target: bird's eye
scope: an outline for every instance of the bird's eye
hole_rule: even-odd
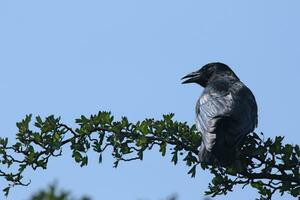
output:
[[[230,71],[226,71],[226,75],[232,76],[234,74]]]

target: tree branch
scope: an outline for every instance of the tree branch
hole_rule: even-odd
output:
[[[127,161],[142,160],[145,150],[152,150],[156,146],[164,157],[169,151],[172,156],[172,162],[176,165],[180,159],[191,168],[188,173],[194,178],[199,163],[197,159],[198,149],[201,143],[201,138],[195,126],[188,126],[186,122],[173,121],[174,114],[164,115],[162,120],[147,119],[131,124],[125,116],[117,122],[109,112],[100,112],[89,117],[83,116],[76,120],[78,127],[73,129],[53,116],[46,117],[43,121],[38,115],[33,123],[35,127],[31,127],[31,115],[26,116],[22,121],[17,123],[18,131],[15,144],[9,147],[7,138],[0,138],[0,166],[6,168],[0,171],[0,176],[6,179],[8,186],[3,190],[7,196],[10,188],[16,185],[28,185],[23,182],[23,172],[29,167],[35,170],[39,168],[46,169],[51,158],[62,155],[62,148],[69,147],[72,152],[72,158],[83,167],[89,163],[87,153],[91,149],[99,154],[99,162],[102,162],[102,154],[109,149],[112,150],[112,155],[115,159],[114,166],[117,167],[120,161]],[[300,151],[298,145],[282,144],[283,138],[279,136],[274,139],[259,137],[255,132],[247,136],[241,149],[240,155],[236,163],[226,168],[218,166],[211,166],[201,163],[201,168],[210,171],[214,176],[206,193],[213,196],[226,194],[231,191],[235,185],[250,186],[257,189],[261,199],[270,199],[277,190],[281,194],[288,193],[295,197],[300,197],[300,186],[299,163]]]

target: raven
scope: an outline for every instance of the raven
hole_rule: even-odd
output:
[[[199,149],[199,161],[202,163],[211,164],[215,164],[226,167],[227,166],[232,165],[237,158],[242,142],[246,135],[253,131],[257,125],[257,106],[255,98],[250,89],[243,84],[232,70],[225,64],[219,62],[215,62],[204,65],[200,70],[191,73],[181,78],[186,80],[181,83],[196,83],[204,87],[204,90],[196,104],[196,126],[202,137],[202,142]]]

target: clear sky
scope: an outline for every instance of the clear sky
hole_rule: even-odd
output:
[[[266,136],[285,135],[287,142],[300,144],[299,130],[300,96],[299,92],[300,54],[300,1],[294,0],[287,1],[269,0],[236,1],[164,0],[153,0],[149,1],[133,0],[90,1],[68,0],[37,1],[39,0],[14,1],[2,0],[0,4],[0,88],[1,94],[0,137],[9,137],[13,141],[16,131],[15,122],[30,113],[46,116],[52,114],[62,117],[63,122],[73,125],[74,119],[83,114],[92,114],[102,110],[111,111],[117,118],[128,116],[131,121],[141,120],[147,117],[160,118],[162,114],[174,112],[177,120],[194,123],[194,105],[202,89],[195,85],[180,85],[181,77],[211,61],[220,61],[230,65],[241,79],[255,94],[259,108],[259,125],[257,132],[263,131]],[[139,199],[158,200],[176,193],[181,200],[201,199],[211,177],[208,172],[199,170],[195,179],[191,179],[187,174],[188,168],[181,163],[174,167],[170,162],[170,157],[162,158],[158,151],[148,152],[142,162],[121,163],[118,169],[112,168],[112,160],[109,153],[105,154],[101,165],[97,164],[97,157],[92,153],[87,167],[81,168],[72,160],[69,150],[64,148],[64,156],[50,160],[48,170],[28,171],[26,177],[31,179],[32,183],[29,187],[17,187],[12,190],[8,200],[24,200],[37,190],[46,186],[56,180],[62,188],[72,191],[75,197],[86,194],[96,199],[121,200],[135,200]],[[254,199],[255,190],[237,188],[226,199]],[[285,197],[276,199],[290,199],[290,195]],[[5,181],[1,179],[0,186]],[[225,198],[218,196],[217,200]]]

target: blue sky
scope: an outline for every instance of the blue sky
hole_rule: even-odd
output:
[[[174,112],[177,120],[194,124],[194,105],[202,89],[195,85],[181,85],[179,78],[211,61],[221,61],[231,66],[241,79],[255,94],[259,108],[259,125],[257,132],[263,131],[266,136],[284,135],[288,143],[299,144],[298,123],[300,109],[299,80],[300,66],[299,62],[300,48],[299,8],[300,2],[295,0],[285,1],[268,0],[242,1],[204,1],[194,0],[186,1],[172,0],[160,1],[156,0],[148,1],[129,0],[125,1],[80,1],[76,0],[54,1],[9,1],[5,0],[0,2],[0,88],[1,94],[0,137],[9,137],[13,141],[16,130],[15,123],[29,113],[45,116],[52,114],[62,117],[63,121],[72,125],[75,118],[83,114],[92,114],[102,110],[111,111],[117,118],[128,116],[131,121],[141,120],[147,117],[160,118],[162,114]],[[28,171],[27,175],[33,183],[27,187],[18,187],[12,190],[9,200],[24,200],[37,190],[46,186],[56,180],[62,188],[72,191],[75,196],[86,194],[96,199],[127,200],[147,199],[152,200],[162,199],[176,192],[181,200],[190,199],[201,199],[211,177],[208,172],[199,170],[195,179],[191,179],[187,174],[188,168],[181,164],[174,167],[170,162],[170,157],[162,158],[158,152],[148,152],[142,162],[121,163],[120,167],[116,169],[112,168],[112,161],[109,153],[104,155],[104,164],[98,165],[96,155],[92,154],[88,166],[82,169],[72,160],[68,149],[64,149],[64,156],[50,160],[48,169],[44,171]],[[234,192],[228,195],[228,199],[254,199],[255,190],[237,188]],[[288,195],[277,199],[290,199]],[[214,199],[225,199],[221,197]]]

